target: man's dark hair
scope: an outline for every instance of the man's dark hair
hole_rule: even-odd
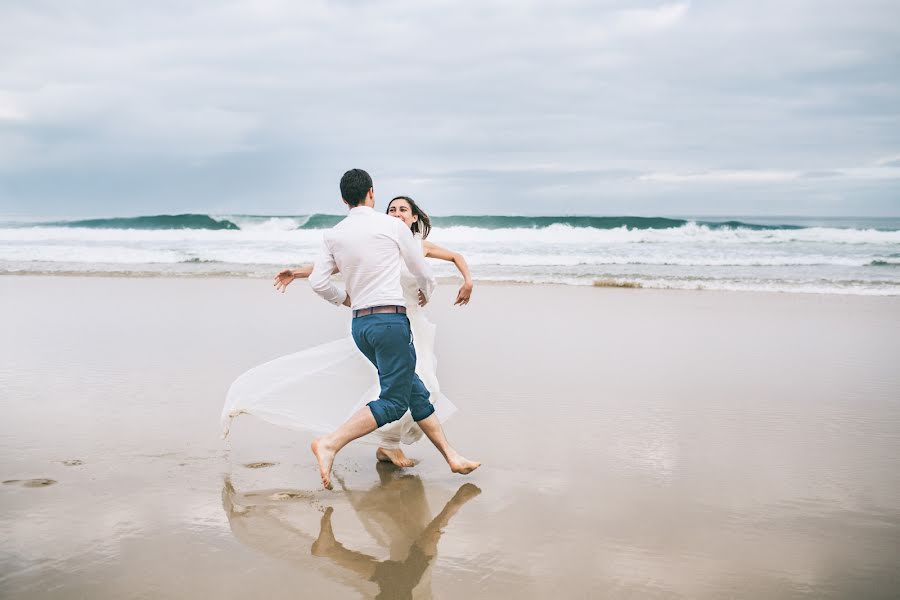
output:
[[[373,183],[371,177],[366,171],[359,169],[351,169],[342,176],[340,183],[340,190],[342,199],[351,207],[359,206],[364,201],[369,189],[373,187]]]

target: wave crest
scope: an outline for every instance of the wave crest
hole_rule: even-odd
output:
[[[217,219],[205,214],[182,214],[178,215],[160,215],[131,217],[91,219],[45,223],[39,225],[46,227],[82,228],[91,229],[127,229],[150,230],[183,229],[224,230],[237,230],[241,228],[228,219]]]

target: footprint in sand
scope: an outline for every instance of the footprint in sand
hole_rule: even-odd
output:
[[[63,465],[68,466],[80,466],[84,464],[85,463],[81,460],[77,459],[69,459],[71,460],[67,460],[61,461]]]
[[[308,498],[307,494],[296,492],[277,492],[270,495],[269,498],[275,500],[288,500],[293,499]]]
[[[254,462],[252,463],[248,463],[243,465],[244,467],[252,469],[265,468],[274,466],[278,463],[268,462]]]
[[[18,480],[8,480],[1,482],[5,485],[19,484],[23,487],[31,487],[35,488],[40,487],[46,487],[57,483],[55,480],[43,478],[36,478],[38,479]]]

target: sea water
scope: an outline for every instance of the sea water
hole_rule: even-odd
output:
[[[900,295],[900,218],[840,218],[772,217],[690,218],[566,216],[433,216],[430,241],[465,255],[476,281],[492,281],[689,289],[709,289],[879,295]],[[0,273],[99,273],[133,275],[221,275],[270,276],[282,268],[312,262],[320,249],[323,231],[344,217],[324,214],[285,216],[186,214],[73,220],[0,218]],[[439,277],[456,274],[452,263],[434,263]]]

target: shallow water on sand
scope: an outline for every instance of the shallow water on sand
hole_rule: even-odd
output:
[[[218,415],[229,381],[253,364],[342,335],[346,316],[298,286],[282,298],[261,281],[0,277],[0,410],[0,589],[4,596],[29,598],[218,597],[486,597],[893,598],[900,592],[900,475],[895,463],[900,451],[900,303],[899,299],[525,287],[480,287],[467,309],[450,309],[453,289],[441,288],[434,307],[443,390],[461,409],[445,428],[460,451],[486,464],[468,478],[450,474],[432,449],[420,442],[407,452],[421,463],[404,471],[376,463],[369,446],[351,446],[337,459],[335,492],[319,491],[306,434],[283,431],[249,418],[237,419],[228,443],[219,440]]]

